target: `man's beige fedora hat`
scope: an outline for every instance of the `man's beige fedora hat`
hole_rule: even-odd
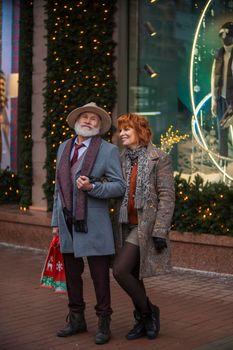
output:
[[[101,125],[100,134],[102,135],[104,134],[110,129],[111,125],[111,119],[108,113],[103,109],[98,106],[93,102],[91,102],[87,104],[77,108],[70,112],[66,120],[68,124],[71,128],[74,128],[75,124],[75,123],[80,115],[81,114],[85,112],[91,112],[96,114],[100,117],[101,121]]]

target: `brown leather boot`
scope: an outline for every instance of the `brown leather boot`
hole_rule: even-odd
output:
[[[110,326],[111,318],[110,316],[99,316],[98,327],[98,329],[95,338],[95,343],[98,344],[104,344],[108,342],[110,340],[111,336]]]
[[[87,327],[86,322],[84,317],[84,313],[76,313],[70,312],[72,313],[68,314],[66,321],[68,322],[66,326],[62,329],[57,332],[57,336],[60,337],[65,337],[73,335],[77,333],[85,332],[87,331]]]

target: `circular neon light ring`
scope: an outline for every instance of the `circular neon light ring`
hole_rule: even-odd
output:
[[[199,103],[197,107],[195,106],[194,95],[193,90],[194,92],[193,75],[193,69],[195,50],[196,45],[201,24],[210,4],[211,4],[212,0],[209,0],[204,8],[197,27],[194,38],[193,43],[191,54],[190,71],[190,90],[191,102],[194,115],[192,119],[192,132],[195,139],[201,148],[205,150],[208,154],[208,155],[218,170],[224,174],[224,176],[233,181],[233,177],[232,177],[218,164],[214,158],[214,156],[220,159],[228,160],[232,160],[231,158],[220,156],[209,150],[204,138],[203,134],[202,134],[198,119],[198,114],[200,110],[202,107],[211,96],[211,94],[209,94],[203,98],[203,100]],[[197,128],[199,134],[199,138],[196,132],[196,128]],[[201,143],[200,141],[201,138]]]

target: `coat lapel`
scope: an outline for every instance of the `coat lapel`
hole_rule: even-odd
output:
[[[126,150],[124,149],[121,154],[121,163],[123,176],[126,180],[126,160],[125,156]]]
[[[82,155],[73,166],[71,169],[73,175],[74,175],[81,171],[83,162],[84,160],[85,154],[87,150],[85,150],[85,151]]]

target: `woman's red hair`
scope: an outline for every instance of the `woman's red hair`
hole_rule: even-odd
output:
[[[149,126],[149,123],[147,119],[143,117],[133,113],[128,113],[123,115],[122,115],[118,118],[117,123],[118,130],[122,129],[123,128],[129,127],[133,128],[136,132],[138,139],[139,145],[147,146],[150,142],[152,137],[152,132]]]

